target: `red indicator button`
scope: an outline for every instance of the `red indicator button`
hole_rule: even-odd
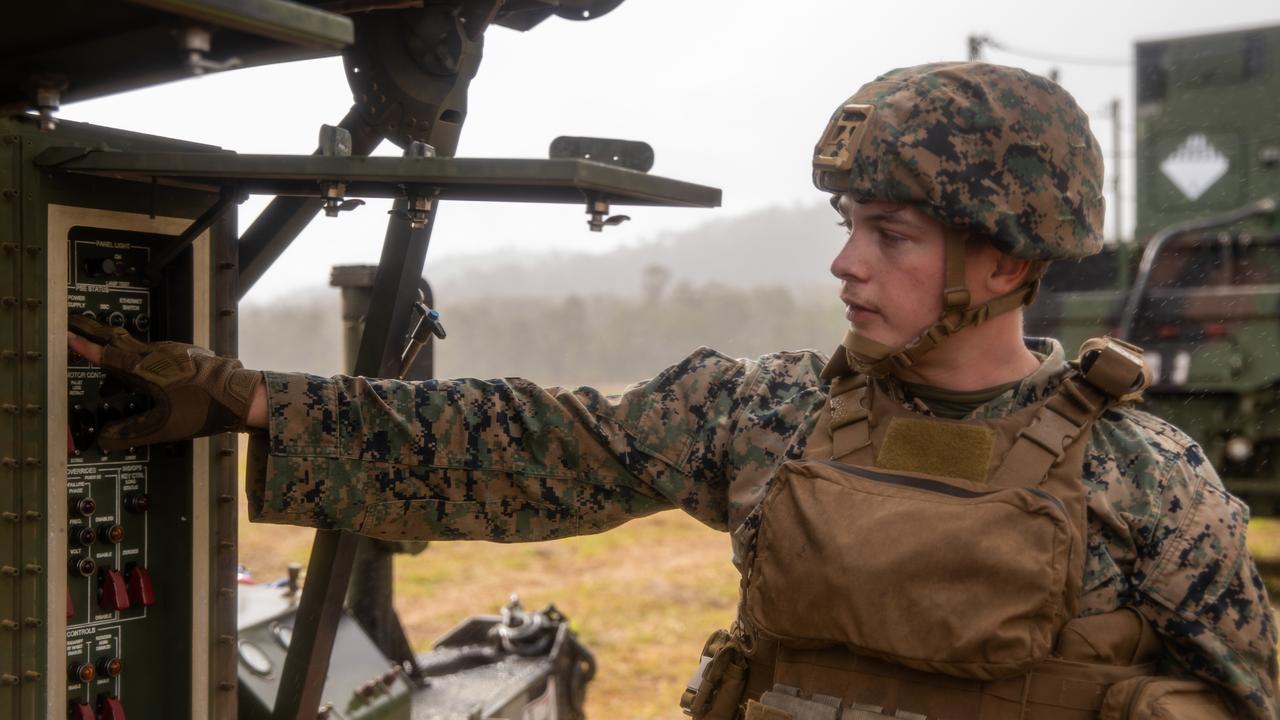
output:
[[[96,720],[92,706],[86,703],[80,702],[75,702],[70,705],[68,716],[71,720]]]
[[[128,598],[130,603],[135,606],[148,607],[156,603],[153,585],[148,569],[141,566],[132,566],[127,571]]]
[[[96,670],[93,664],[71,664],[69,675],[72,683],[88,683],[93,681],[96,676]]]
[[[123,706],[119,698],[112,696],[100,695],[98,701],[98,720],[126,720],[126,718]]]
[[[120,658],[112,657],[103,657],[98,660],[95,666],[99,677],[112,678],[119,676],[123,670],[123,662]]]
[[[130,607],[130,600],[123,575],[119,570],[103,568],[98,572],[98,602],[100,607],[109,611],[117,611],[126,609]]]
[[[120,544],[124,538],[124,531],[123,527],[117,524],[104,523],[98,527],[96,534],[99,541],[105,544]]]

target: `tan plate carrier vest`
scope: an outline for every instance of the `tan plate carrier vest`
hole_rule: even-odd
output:
[[[775,475],[760,508],[758,534],[746,560],[739,617],[732,631],[714,633],[681,705],[695,718],[765,720],[1062,720],[1230,717],[1211,690],[1197,682],[1156,676],[1161,643],[1149,624],[1132,608],[1078,618],[1087,531],[1085,489],[1080,476],[1091,425],[1107,408],[1136,397],[1148,383],[1140,349],[1109,338],[1087,341],[1077,362],[1050,398],[1001,418],[959,421],[930,418],[911,412],[864,377],[850,373],[840,351],[822,375],[833,383],[802,460],[786,462]]]

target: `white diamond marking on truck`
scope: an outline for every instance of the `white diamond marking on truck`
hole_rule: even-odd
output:
[[[1198,133],[1191,135],[1160,164],[1161,171],[1189,200],[1195,201],[1227,173],[1229,166],[1228,158],[1212,145],[1204,134]]]

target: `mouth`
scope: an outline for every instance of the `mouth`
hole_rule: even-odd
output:
[[[846,317],[850,322],[865,321],[881,314],[876,308],[863,304],[846,297],[841,299],[845,301],[846,311]]]

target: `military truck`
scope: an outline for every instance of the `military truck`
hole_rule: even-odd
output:
[[[1137,43],[1135,50],[1136,88],[1137,217],[1134,242],[1112,242],[1102,254],[1077,263],[1057,263],[1049,269],[1041,297],[1028,313],[1027,333],[1060,337],[1070,353],[1085,338],[1106,333],[1125,338],[1143,347],[1155,381],[1146,396],[1146,408],[1187,431],[1201,444],[1231,490],[1248,501],[1255,515],[1280,514],[1280,282],[1280,30],[1280,26]]]

